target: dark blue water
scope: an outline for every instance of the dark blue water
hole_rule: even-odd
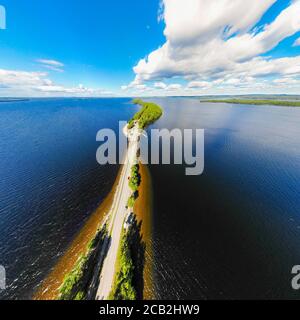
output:
[[[185,167],[180,165],[160,166],[150,166],[154,188],[153,244],[154,250],[155,292],[158,298],[226,299],[243,298],[299,298],[300,293],[291,290],[291,266],[300,263],[300,108],[261,106],[233,106],[221,104],[200,104],[196,99],[155,99],[165,110],[163,117],[154,126],[158,128],[205,128],[205,170],[202,176],[185,176]],[[127,99],[41,99],[0,104],[0,263],[6,267],[8,289],[0,293],[1,298],[29,298],[34,289],[47,274],[95,208],[109,191],[116,177],[118,166],[98,166],[95,155],[98,144],[95,139],[97,131],[102,128],[118,129],[118,121],[128,119],[136,110]]]
[[[199,299],[300,298],[300,292],[294,291],[291,286],[291,268],[300,262],[300,108],[199,103],[196,99],[171,98],[154,100],[164,108],[164,115],[154,126],[158,128],[205,128],[205,170],[202,176],[185,176],[184,165],[152,165],[150,169],[153,178],[154,192],[154,241],[156,290],[158,298]]]
[[[99,166],[96,161],[96,150],[99,145],[96,141],[96,134],[99,129],[106,128],[118,129],[118,121],[130,118],[136,109],[129,103],[129,99],[36,99],[31,101],[0,103],[0,168],[1,172],[0,187],[0,264],[6,267],[8,288],[0,293],[0,298],[29,298],[34,290],[62,254],[98,204],[103,200],[110,190],[117,174],[118,166]]]

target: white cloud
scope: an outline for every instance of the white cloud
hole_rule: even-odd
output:
[[[178,90],[182,88],[182,85],[180,84],[172,84],[168,85],[165,89],[168,90]]]
[[[44,72],[33,72],[14,70],[10,70],[0,69],[0,96],[41,96],[51,96],[55,95],[66,96],[96,96],[111,95],[112,93],[108,91],[98,88],[89,88],[85,87],[81,84],[76,87],[68,87],[61,85],[56,84],[48,78],[48,74]]]
[[[149,90],[149,87],[145,84],[144,84],[141,82],[135,80],[133,81],[128,85],[122,85],[121,88],[122,91],[134,90],[137,91],[145,91]]]
[[[163,82],[157,82],[154,84],[154,88],[161,89],[166,89],[167,87],[167,85]]]
[[[192,81],[190,82],[189,82],[187,87],[190,88],[206,88],[211,86],[212,84],[210,82],[206,81]]]
[[[294,86],[295,85],[300,85],[300,80],[298,79],[286,77],[287,78],[281,78],[273,80],[273,83],[280,86],[290,85]]]
[[[61,62],[55,60],[41,59],[40,59],[35,60],[43,66],[43,67],[48,69],[52,71],[61,72],[65,71],[63,70],[64,64]]]
[[[148,88],[147,87],[145,84],[138,84],[140,85],[136,85],[135,88],[135,89],[139,90],[143,90],[142,91]]]
[[[189,81],[188,88],[208,88],[210,83],[217,85],[216,81],[229,85],[243,85],[252,82],[254,78],[275,75],[282,76],[300,74],[300,56],[277,58],[261,56],[276,46],[282,40],[300,31],[300,0],[293,0],[271,23],[258,28],[254,28],[266,11],[274,4],[276,0],[185,0],[163,0],[163,16],[166,26],[164,32],[167,41],[156,50],[152,52],[145,58],[140,60],[134,68],[136,76],[133,83],[141,84],[148,81],[155,81],[159,83],[165,79],[181,77]]]
[[[296,39],[293,45],[294,47],[299,46],[300,46],[300,37],[297,39]]]
[[[19,87],[17,86],[22,86],[29,87],[27,86],[47,85],[51,85],[51,81],[50,80],[45,78],[47,75],[47,73],[39,72],[34,72],[20,71],[10,70],[0,69],[0,84],[3,85],[10,87],[10,86]]]
[[[54,60],[43,59],[39,59],[36,61],[42,64],[51,65],[57,67],[63,67],[64,65],[64,64],[58,61]]]

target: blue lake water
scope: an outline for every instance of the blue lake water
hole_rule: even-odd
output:
[[[99,129],[106,128],[118,129],[118,120],[128,120],[137,109],[129,104],[130,99],[35,99],[31,101],[0,103],[0,168],[1,172],[0,187],[0,263],[6,267],[8,288],[0,293],[1,298],[29,298],[35,287],[45,276],[58,259],[94,209],[109,192],[117,174],[118,166],[99,166],[96,161],[96,151],[99,144],[96,140],[96,134]]]
[[[153,126],[157,128],[205,128],[205,170],[202,176],[185,176],[185,165],[150,165],[154,189],[153,237],[155,293],[158,298],[226,299],[243,298],[300,298],[300,293],[293,291],[290,284],[292,266],[300,263],[300,108],[214,104],[199,103],[198,99],[178,98],[153,99],[164,108],[164,116]],[[102,128],[118,129],[118,120],[128,120],[137,109],[131,105],[129,99],[34,99],[29,101],[0,103],[0,264],[6,267],[8,288],[0,293],[0,298],[29,298],[34,290],[65,250],[91,213],[109,191],[116,177],[118,166],[98,166],[95,156],[98,145],[95,138],[98,130]]]
[[[199,103],[196,99],[171,98],[154,100],[164,108],[164,115],[154,126],[158,128],[205,128],[205,170],[202,176],[185,176],[184,165],[154,165],[150,166],[154,187],[154,239],[156,290],[159,298],[221,299],[250,298],[300,298],[300,292],[294,291],[291,286],[291,268],[300,262],[300,108],[296,108]]]

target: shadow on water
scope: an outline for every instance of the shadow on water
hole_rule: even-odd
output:
[[[110,248],[111,244],[111,236],[107,235],[105,235],[105,236],[98,247],[96,251],[95,257],[94,261],[93,266],[86,276],[87,277],[86,300],[94,300],[96,299],[97,291],[98,288],[100,283],[100,276],[104,261]]]
[[[137,292],[137,300],[143,300],[144,282],[144,277],[145,257],[146,245],[144,241],[143,242],[143,237],[141,232],[142,226],[142,220],[138,223],[135,216],[135,218],[129,231],[130,247],[132,254],[132,258],[135,268],[133,280],[134,286]]]

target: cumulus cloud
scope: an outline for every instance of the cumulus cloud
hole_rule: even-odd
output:
[[[163,82],[157,82],[154,84],[154,88],[159,89],[166,89],[167,87],[167,85]]]
[[[300,85],[300,81],[299,79],[286,77],[287,78],[283,78],[275,79],[274,78],[273,83],[280,86],[282,85],[286,86],[284,85],[292,85],[290,86],[298,85],[296,86]]]
[[[12,70],[0,69],[0,96],[1,94],[1,89],[5,90],[7,96],[7,92],[12,96],[37,96],[41,95],[46,96],[58,95],[67,96],[96,96],[111,95],[112,93],[102,89],[96,88],[87,88],[81,84],[76,87],[67,87],[62,85],[56,84],[48,78],[48,74],[45,72],[30,72],[26,71]]]
[[[0,69],[0,84],[9,87],[17,87],[21,86],[32,87],[40,85],[51,85],[52,83],[49,79],[45,78],[47,75],[47,73],[39,72],[34,72],[20,71],[10,70]]]
[[[191,89],[194,88],[206,88],[211,86],[212,84],[211,82],[205,81],[193,81],[189,82],[187,87]]]
[[[177,90],[182,88],[182,85],[180,84],[171,84],[167,86],[166,89],[167,90]]]
[[[166,25],[164,32],[167,41],[160,47],[138,62],[134,69],[136,76],[133,83],[140,84],[149,81],[155,81],[160,84],[165,79],[181,77],[189,81],[188,88],[208,88],[217,81],[224,84],[244,84],[253,82],[253,78],[268,76],[300,75],[300,57],[288,57],[276,58],[261,56],[274,48],[284,39],[300,31],[300,0],[294,0],[271,22],[256,28],[257,24],[268,9],[274,4],[276,0],[185,0],[162,0],[163,7],[161,15]]]

